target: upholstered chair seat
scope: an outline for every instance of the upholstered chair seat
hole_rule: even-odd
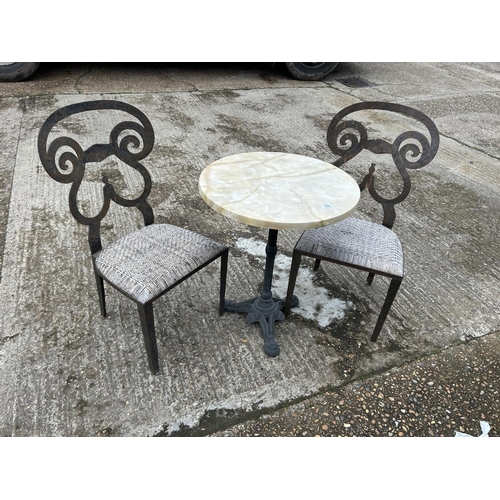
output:
[[[152,224],[126,235],[94,255],[96,269],[104,279],[137,302],[144,304],[156,298],[199,268],[202,264],[215,258],[224,250],[224,246],[204,236],[186,229],[167,224]]]
[[[386,275],[403,277],[404,273],[403,258],[403,249],[397,236],[393,231],[377,223],[351,217],[338,223],[321,228],[305,231],[296,245],[296,249],[304,254],[312,254],[317,258],[335,262],[341,262],[353,267]]]

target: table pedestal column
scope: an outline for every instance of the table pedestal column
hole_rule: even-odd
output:
[[[247,313],[246,321],[247,325],[258,321],[261,327],[264,340],[264,350],[267,355],[274,357],[280,353],[280,348],[274,337],[274,325],[276,321],[281,321],[285,320],[285,316],[282,311],[284,304],[284,300],[277,298],[273,298],[271,290],[275,256],[277,252],[277,240],[278,230],[270,229],[266,249],[266,259],[263,288],[260,296],[238,303],[226,300],[224,310],[231,312]],[[298,305],[298,300],[296,296],[293,296],[291,307]]]

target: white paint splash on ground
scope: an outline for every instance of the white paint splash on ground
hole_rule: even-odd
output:
[[[293,312],[299,314],[307,319],[315,321],[322,327],[326,327],[335,319],[344,319],[346,309],[353,304],[330,296],[328,290],[323,287],[318,286],[313,282],[314,274],[311,267],[309,268],[300,266],[298,273],[294,293],[299,299],[299,306],[293,308]],[[277,254],[275,260],[272,290],[275,296],[285,299],[288,285],[288,281],[292,258]],[[250,238],[239,238],[236,242],[236,248],[259,259],[264,267],[266,255],[265,251],[266,243]]]

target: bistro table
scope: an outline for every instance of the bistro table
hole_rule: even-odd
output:
[[[260,296],[238,303],[226,300],[224,310],[232,312],[247,313],[246,324],[258,322],[262,329],[265,353],[270,356],[277,356],[281,350],[274,337],[274,323],[286,319],[283,312],[284,300],[273,297],[271,289],[275,256],[277,252],[277,242],[278,230],[287,229],[300,230],[321,227],[340,221],[356,210],[360,196],[360,190],[354,179],[342,170],[328,163],[306,156],[277,152],[250,152],[221,158],[207,166],[201,174],[199,181],[199,191],[202,199],[214,210],[227,217],[249,225],[269,229],[263,287]],[[292,305],[297,305],[298,301],[295,296]]]

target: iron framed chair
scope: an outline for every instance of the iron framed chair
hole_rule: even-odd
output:
[[[89,227],[88,238],[97,287],[101,315],[106,317],[104,280],[137,304],[150,369],[154,375],[159,372],[159,366],[153,310],[154,301],[195,273],[220,257],[221,263],[219,316],[223,314],[226,284],[228,256],[228,247],[192,231],[168,224],[155,224],[153,210],[147,201],[152,188],[152,181],[149,172],[140,162],[151,153],[154,143],[154,131],[151,123],[144,113],[129,104],[111,100],[102,100],[78,103],[61,108],[50,115],[43,124],[38,134],[38,151],[43,167],[54,180],[61,183],[70,183],[69,204],[71,213],[78,222]],[[119,195],[106,175],[102,174],[104,202],[100,211],[95,217],[86,217],[78,210],[77,199],[87,163],[100,163],[113,156],[139,173],[144,180],[144,189],[136,199],[126,199]],[[108,144],[94,144],[84,151],[75,139],[58,135],[54,129],[55,125],[71,115],[97,110],[116,110],[126,112],[139,121],[121,121],[111,131]],[[101,240],[101,223],[108,211],[111,201],[124,207],[136,207],[142,214],[145,226],[118,239],[104,249]],[[57,137],[47,144],[50,132]]]
[[[382,205],[384,216],[381,224],[352,217],[332,225],[320,228],[307,230],[300,237],[294,249],[286,300],[284,309],[285,315],[289,315],[298,271],[302,256],[312,257],[316,259],[314,267],[315,272],[323,260],[369,272],[367,282],[370,286],[376,274],[391,278],[387,295],[371,337],[371,341],[376,342],[404,276],[403,250],[399,239],[392,229],[396,217],[395,206],[403,201],[409,195],[411,184],[408,169],[419,169],[430,163],[436,155],[439,145],[439,131],[431,119],[416,109],[401,104],[378,102],[363,102],[346,107],[334,116],[327,131],[327,142],[333,153],[341,157],[332,164],[340,167],[366,149],[377,155],[391,155],[394,163],[403,180],[403,188],[400,194],[390,200],[383,197],[375,189],[375,164],[373,163],[359,185],[361,191],[367,190],[374,200]],[[346,116],[361,110],[376,110],[397,113],[416,120],[426,127],[430,135],[430,143],[425,135],[417,131],[408,131],[401,134],[391,143],[381,139],[369,139],[367,129],[358,121],[352,119],[343,121]]]

